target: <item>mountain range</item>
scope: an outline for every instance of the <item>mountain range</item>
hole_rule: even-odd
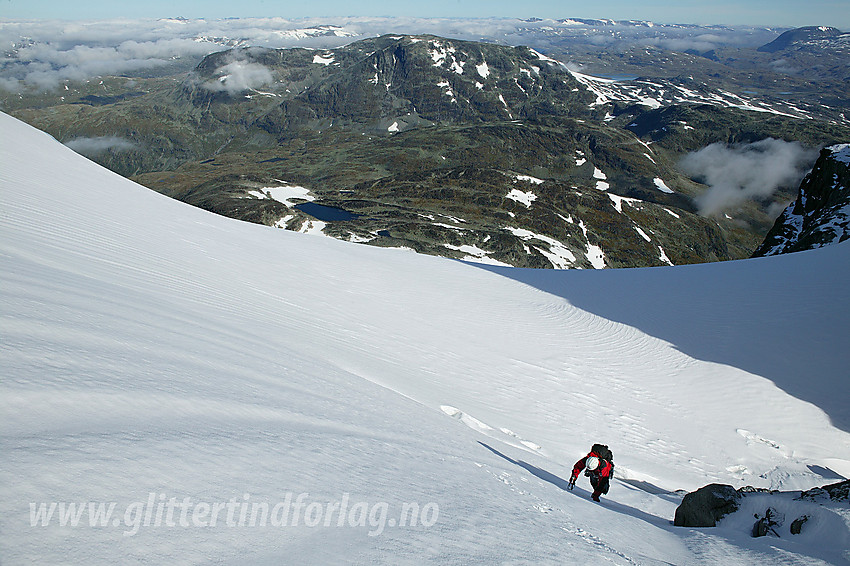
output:
[[[771,138],[818,148],[850,139],[849,125],[822,106],[727,89],[727,78],[713,82],[700,75],[614,79],[585,74],[529,47],[515,47],[429,36],[387,35],[325,50],[237,48],[209,55],[178,82],[154,78],[130,91],[110,86],[109,95],[86,95],[79,102],[18,110],[14,113],[112,169],[164,194],[231,217],[385,247],[403,247],[434,255],[521,267],[628,267],[705,262],[749,257],[760,245],[776,218],[776,209],[794,197],[799,179],[786,180],[776,193],[745,200],[715,215],[701,214],[699,200],[707,189],[700,178],[682,171],[680,159],[712,144],[743,146]],[[693,70],[717,64],[706,55],[684,54]]]

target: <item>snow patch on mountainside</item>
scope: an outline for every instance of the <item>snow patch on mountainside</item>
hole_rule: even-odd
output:
[[[657,188],[663,192],[672,194],[674,191],[668,187],[664,181],[660,178],[655,178],[654,183]]]
[[[573,265],[576,260],[575,255],[561,242],[546,235],[533,232],[529,230],[515,227],[505,227],[505,229],[514,235],[528,242],[538,241],[546,244],[546,247],[532,244],[534,248],[548,259],[552,264],[555,269],[568,269]]]
[[[522,204],[528,208],[530,208],[533,201],[537,199],[537,195],[532,192],[534,191],[522,191],[518,189],[512,189],[506,196],[506,198],[517,201]]]
[[[323,55],[315,54],[313,60],[313,64],[319,64],[327,66],[334,62],[334,58],[333,54],[327,54]]]
[[[292,199],[311,201],[315,200],[315,196],[311,195],[309,189],[299,186],[289,185],[283,181],[279,181],[283,186],[269,187],[264,187],[258,190],[248,191],[251,195],[261,199],[268,198],[278,201],[290,208],[294,207],[296,203]]]
[[[832,158],[839,162],[850,165],[850,144],[838,144],[826,148],[832,152]]]
[[[569,68],[572,76],[595,96],[595,101],[590,104],[592,108],[611,103],[626,104],[639,104],[653,109],[674,104],[692,104],[699,103],[805,119],[812,119],[811,112],[782,101],[764,101],[753,97],[721,90],[713,91],[704,86],[687,83],[679,83],[674,79],[669,80],[651,79],[617,80],[593,76]]]

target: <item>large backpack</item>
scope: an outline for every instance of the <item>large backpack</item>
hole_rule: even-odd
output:
[[[613,455],[611,451],[607,445],[601,444],[594,444],[591,449],[591,451],[599,455],[603,459],[609,461],[613,466]]]

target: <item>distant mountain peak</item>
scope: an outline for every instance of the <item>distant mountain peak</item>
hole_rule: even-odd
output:
[[[811,41],[829,39],[833,39],[843,34],[838,28],[826,26],[808,26],[790,30],[783,33],[773,41],[763,46],[758,48],[758,51],[772,53]]]

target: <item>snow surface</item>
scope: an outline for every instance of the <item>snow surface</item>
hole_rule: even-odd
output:
[[[596,167],[594,167],[593,178],[598,179],[595,186],[597,190],[605,191],[610,188],[610,184],[604,180],[607,179],[606,174]]]
[[[514,235],[526,241],[538,241],[547,244],[546,249],[538,245],[534,245],[535,249],[547,258],[555,269],[570,269],[576,260],[575,256],[568,247],[561,242],[548,236],[530,231],[530,230],[509,226],[504,228]]]
[[[652,241],[651,237],[646,234],[640,227],[636,226],[634,226],[634,228],[640,236],[648,242]]]
[[[479,246],[467,245],[456,246],[449,244],[443,244],[446,248],[455,250],[467,254],[462,259],[465,261],[510,267],[510,265],[492,258],[488,256],[491,252],[478,247]]]
[[[614,207],[619,213],[623,212],[622,208],[622,204],[625,203],[631,206],[638,206],[644,202],[642,200],[619,196],[612,193],[607,193],[609,198],[612,202]]]
[[[532,191],[522,191],[518,189],[512,189],[506,196],[506,198],[517,201],[518,202],[529,208],[531,207],[533,201],[537,199],[537,195]]]
[[[279,186],[274,186],[264,187],[256,191],[249,191],[249,194],[261,199],[270,198],[279,202],[292,209],[297,203],[292,199],[297,199],[309,201],[315,200],[315,197],[309,194],[310,190],[304,187],[291,185],[283,181],[277,180],[283,185]]]
[[[850,144],[836,144],[828,148],[832,153],[832,158],[842,163],[850,165]]]
[[[334,62],[334,55],[330,54],[323,56],[316,54],[313,59],[313,64],[321,64],[327,66]]]
[[[701,103],[785,116],[804,119],[812,119],[811,113],[787,103],[753,100],[727,91],[701,92],[673,82],[663,81],[654,82],[647,79],[621,80],[592,76],[569,69],[570,74],[595,96],[596,100],[590,104],[591,108],[611,103],[639,104],[652,108],[659,108],[668,104]],[[771,103],[780,107],[772,107]],[[688,125],[682,124],[687,129]]]
[[[654,183],[657,188],[663,192],[668,193],[674,193],[674,191],[667,186],[663,179],[659,178],[655,178]]]
[[[164,197],[105,170],[17,120],[0,114],[0,316],[3,335],[0,359],[0,554],[4,563],[152,564],[421,563],[836,564],[848,535],[846,516],[812,539],[752,539],[727,525],[717,529],[683,529],[670,526],[682,490],[715,481],[790,489],[820,485],[850,474],[846,332],[850,244],[743,262],[639,270],[533,271],[483,266],[298,234],[224,218]],[[597,440],[612,446],[618,476],[601,505],[590,501],[585,477],[571,493],[565,489],[571,466]],[[31,503],[115,502],[115,516],[102,526],[31,525]],[[290,496],[294,509],[288,526],[260,525],[247,517]],[[424,511],[415,527],[400,521],[415,502]],[[210,524],[210,508],[222,511],[217,524]]]
[[[528,175],[515,175],[515,179],[520,181],[524,181],[535,184],[539,185],[546,181],[542,179],[538,178]]]
[[[588,238],[588,233],[587,228],[583,221],[579,221],[579,226],[582,231],[584,236],[587,241],[587,250],[585,254],[586,258],[591,264],[594,269],[604,269],[606,266],[604,252],[600,246],[593,244],[591,244]],[[599,184],[601,181],[597,183],[597,189]],[[606,187],[599,190],[605,190],[607,186]]]

